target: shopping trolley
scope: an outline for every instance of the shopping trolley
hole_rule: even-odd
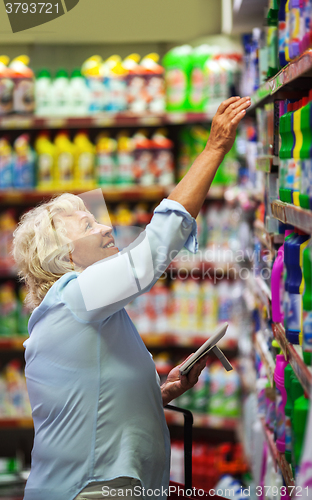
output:
[[[171,481],[170,484],[168,499],[175,500],[186,497],[192,500],[196,500],[206,498],[212,498],[216,500],[225,500],[224,498],[210,493],[201,491],[201,495],[196,488],[192,488],[192,433],[193,417],[192,413],[188,410],[174,406],[174,405],[169,404],[165,406],[165,408],[172,411],[183,413],[184,417],[184,475],[185,483],[184,485]]]

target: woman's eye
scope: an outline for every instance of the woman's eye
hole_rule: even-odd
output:
[[[90,223],[88,222],[86,225],[86,230],[85,228],[86,231],[92,227]]]

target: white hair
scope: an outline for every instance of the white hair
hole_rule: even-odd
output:
[[[80,197],[69,193],[64,193],[30,210],[23,215],[13,235],[13,255],[18,267],[18,273],[21,280],[25,282],[28,292],[25,302],[32,310],[39,305],[50,288],[62,275],[73,270],[78,271],[83,270],[73,266],[71,255],[74,247],[72,242],[66,235],[66,230],[63,215],[71,215],[78,210],[89,212]]]

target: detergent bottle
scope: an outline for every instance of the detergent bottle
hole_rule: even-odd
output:
[[[292,153],[294,143],[293,124],[293,103],[287,103],[287,112],[281,116],[280,121],[281,146],[279,154],[281,161],[281,169],[282,185],[279,191],[279,194],[281,201],[292,203],[291,190],[293,186],[294,176]]]
[[[283,323],[284,318],[283,309],[282,311],[283,296],[282,292],[283,288],[283,278],[284,256],[284,245],[282,245],[278,251],[277,257],[274,262],[272,270],[271,279],[272,305],[272,318],[273,322],[278,323]]]
[[[9,337],[17,333],[17,299],[13,282],[6,282],[0,286],[0,336],[5,336]]]
[[[30,138],[28,134],[23,134],[17,138],[14,143],[14,148],[15,156],[14,154],[13,175],[13,186],[18,189],[33,189],[35,186],[35,154],[33,150],[30,145]]]
[[[276,364],[274,374],[274,379],[276,386],[276,395],[275,399],[276,405],[276,444],[277,448],[280,453],[285,453],[285,407],[287,399],[287,395],[284,382],[285,369],[288,363],[285,359],[283,354],[276,355]]]
[[[134,145],[133,138],[129,137],[128,133],[123,131],[118,134],[117,139],[117,167],[118,169],[116,182],[121,185],[125,186],[129,186],[134,184],[135,180],[133,169],[134,159]]]
[[[38,116],[42,116],[47,117],[53,115],[53,107],[52,94],[53,88],[51,76],[50,72],[46,69],[42,69],[38,74],[35,83],[35,114]]]
[[[29,63],[29,56],[23,55],[12,60],[9,66],[13,73],[14,88],[13,101],[13,110],[17,113],[33,113],[35,109],[34,80],[34,72],[28,67]]]
[[[302,231],[295,229],[296,237],[287,241],[292,243],[289,246],[289,252],[285,259],[285,263],[287,271],[287,277],[288,287],[287,285],[288,296],[287,311],[284,312],[287,318],[286,336],[290,343],[299,344],[299,336],[302,329],[302,305],[303,279],[300,263],[300,257],[304,249],[308,245],[309,236],[305,234]]]
[[[152,135],[153,158],[154,174],[156,178],[157,183],[162,186],[168,186],[173,185],[174,181],[174,160],[173,149],[174,145],[173,141],[166,137],[166,131],[163,129],[159,129]]]
[[[285,33],[285,58],[288,63],[291,60],[289,52],[290,40],[290,9],[291,1],[293,0],[288,0],[286,1],[285,12],[285,26],[286,24]]]
[[[107,59],[103,65],[103,70],[105,94],[104,110],[114,112],[120,112],[127,109],[127,85],[128,69],[122,64],[120,56],[114,55]]]
[[[106,99],[105,83],[104,85],[105,78],[103,72],[103,61],[101,57],[97,55],[94,55],[86,60],[82,65],[81,70],[81,74],[86,78],[86,82],[89,93],[89,107],[88,111],[92,114],[102,112],[105,108]]]
[[[55,189],[72,189],[74,186],[74,169],[76,149],[74,145],[70,140],[68,131],[62,131],[57,134],[54,142],[56,147],[55,151],[56,155],[55,170]]]
[[[285,406],[284,410],[285,414],[285,457],[288,463],[291,463],[292,449],[292,424],[291,419],[292,407],[291,384],[292,379],[295,375],[293,369],[290,364],[287,364],[284,371],[284,386],[286,391],[287,397]]]
[[[55,153],[55,145],[50,141],[49,132],[45,131],[41,131],[39,135],[35,141],[35,149],[37,156],[37,190],[48,191],[55,189]]]
[[[146,82],[147,68],[139,64],[141,58],[139,54],[134,53],[129,55],[123,60],[122,65],[128,73],[127,78],[127,95],[128,109],[136,113],[141,113],[146,111],[148,102],[146,88]]]
[[[291,410],[291,434],[292,438],[291,455],[291,464],[293,469],[293,473],[295,473],[296,462],[295,457],[295,449],[296,445],[295,441],[294,420],[294,410],[295,404],[298,399],[299,398],[304,395],[304,391],[301,384],[295,375],[294,374],[291,378],[291,386],[290,388],[292,405]]]
[[[288,282],[287,267],[286,263],[289,262],[289,258],[290,246],[292,245],[296,235],[292,226],[285,230],[284,251],[284,287],[283,302],[284,324],[285,332],[287,328],[287,318],[288,298]]]
[[[96,182],[98,186],[105,187],[113,187],[115,182],[116,172],[116,161],[117,141],[109,136],[105,133],[101,133],[96,140]]]
[[[191,55],[191,64],[192,68],[190,74],[190,82],[189,95],[188,99],[190,108],[193,111],[203,112],[205,111],[207,96],[207,86],[205,68],[205,64],[208,58],[212,57],[212,51],[210,45],[204,44],[194,49]]]
[[[53,90],[52,94],[53,98],[53,114],[59,116],[69,116],[70,109],[69,105],[70,101],[70,90],[68,72],[62,68],[57,71],[55,79],[53,83]]]
[[[18,334],[24,336],[28,334],[28,323],[30,316],[30,311],[25,304],[25,300],[27,295],[27,290],[25,285],[24,285],[19,288],[18,295],[18,307],[17,328]]]
[[[290,21],[290,34],[289,55],[292,60],[299,55],[300,51],[299,47],[300,41],[300,0],[291,0]]]
[[[147,109],[154,113],[162,113],[165,111],[166,103],[165,81],[164,76],[164,68],[159,63],[160,56],[156,53],[151,53],[142,58],[140,66],[144,68],[145,74],[145,93],[147,101]]]
[[[14,158],[12,148],[9,141],[7,137],[3,136],[5,137],[0,138],[0,190],[5,190],[9,189],[13,187],[13,174]]]
[[[299,203],[302,208],[310,209],[309,197],[310,189],[310,180],[312,163],[310,153],[311,155],[312,133],[311,121],[312,113],[312,91],[310,90],[308,98],[303,98],[303,106],[301,112],[302,147],[300,155],[301,159],[301,171],[300,186]]]
[[[294,404],[293,415],[293,423],[294,445],[294,459],[296,471],[296,478],[298,473],[302,455],[304,445],[305,433],[307,425],[307,419],[309,411],[310,405],[309,397],[305,394],[295,400]]]
[[[300,190],[301,168],[301,152],[303,145],[302,121],[302,117],[301,112],[302,112],[303,100],[300,100],[297,104],[296,109],[293,114],[293,126],[295,139],[293,151],[293,155],[295,166],[295,171],[293,187],[292,196],[292,200],[295,206],[300,206],[299,200]]]
[[[190,77],[192,48],[188,45],[182,45],[184,46],[177,47],[169,51],[163,58],[163,65],[165,69],[166,92],[167,98],[167,111],[184,111],[188,109],[189,81]]]
[[[135,179],[135,183],[142,185],[150,185],[154,184],[155,180],[155,169],[153,161],[153,142],[147,137],[147,133],[143,130],[139,130],[133,137],[134,151],[133,153],[134,157],[133,169],[132,169]]]
[[[273,0],[273,7],[269,9],[267,20],[267,35],[268,57],[268,71],[267,75],[269,79],[277,73],[279,65],[278,56],[278,7],[277,0]]]
[[[68,94],[69,98],[68,109],[68,116],[87,116],[89,111],[89,104],[90,98],[89,93],[89,89],[87,86],[85,78],[83,77],[79,68],[76,68],[72,73],[69,83],[69,87]]]
[[[311,242],[304,250],[303,253],[303,275],[305,286],[303,296],[303,348],[304,356],[306,352],[307,353],[312,353],[312,270],[311,247]]]
[[[311,0],[304,0],[304,8],[303,6],[304,12],[304,36],[302,46],[302,52],[306,50],[307,50],[310,45],[310,38],[311,18],[312,11],[311,6]]]
[[[8,67],[9,62],[9,58],[3,54],[0,58],[0,115],[5,115],[11,113],[13,110],[13,92],[14,88],[13,77],[14,72]]]
[[[73,142],[75,146],[74,184],[75,189],[95,189],[95,177],[94,173],[95,163],[95,147],[89,139],[87,132],[81,130],[74,138]]]
[[[279,44],[279,62],[281,67],[284,67],[287,63],[285,56],[286,36],[286,6],[287,0],[280,0],[280,4],[278,16],[278,22]]]

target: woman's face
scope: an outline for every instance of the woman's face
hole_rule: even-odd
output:
[[[75,211],[72,215],[63,217],[68,236],[74,243],[74,250],[72,253],[72,259],[76,265],[85,269],[89,266],[107,257],[109,257],[119,252],[119,250],[115,245],[114,239],[112,235],[112,228],[108,226],[100,224],[96,221],[93,215],[84,211]]]

